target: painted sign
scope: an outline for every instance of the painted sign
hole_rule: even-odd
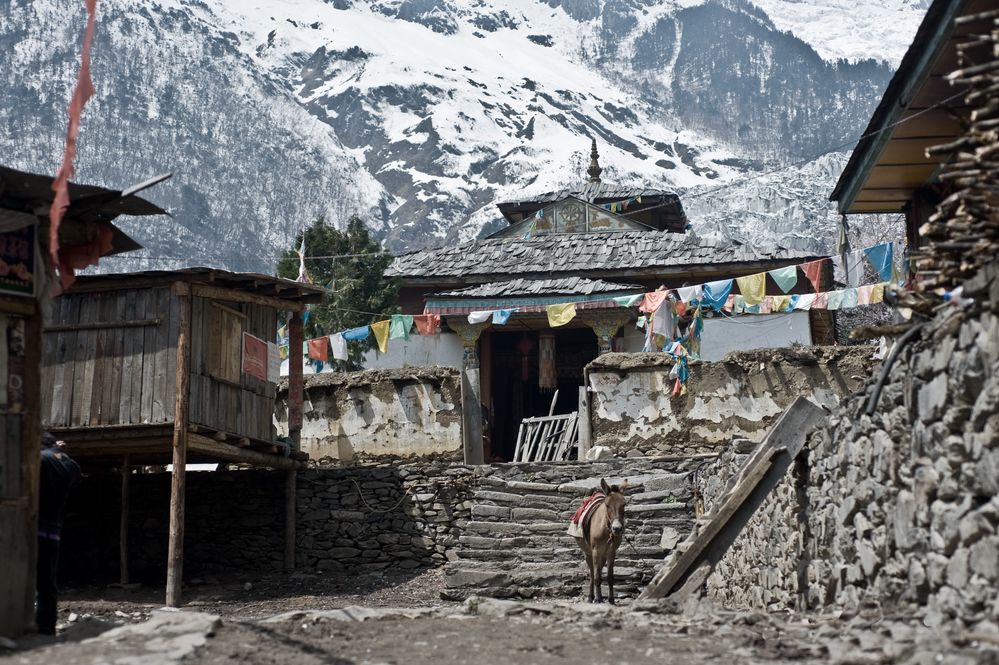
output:
[[[280,382],[280,372],[282,361],[279,344],[268,342],[268,362],[267,381],[276,384]]]
[[[35,227],[30,225],[20,229],[0,234],[0,293],[10,295],[33,296],[35,287]]]
[[[242,370],[244,374],[257,378],[263,381],[267,381],[268,375],[268,347],[265,341],[244,331],[243,339]]]

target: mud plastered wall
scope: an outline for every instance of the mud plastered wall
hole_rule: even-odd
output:
[[[810,439],[805,458],[777,492],[771,495],[725,558],[710,585],[714,594],[739,605],[791,605],[799,590],[808,606],[857,608],[866,604],[919,606],[926,614],[925,622],[932,626],[956,617],[968,623],[996,619],[999,608],[996,592],[999,582],[999,278],[995,264],[965,286],[965,294],[978,300],[972,308],[951,307],[936,317],[923,332],[922,339],[904,351],[889,376],[874,415],[857,415],[866,401],[866,394],[846,402]],[[774,542],[778,537],[796,543],[781,561],[774,558]]]
[[[684,454],[715,451],[728,445],[734,435],[760,441],[772,423],[798,395],[809,394],[820,404],[833,407],[864,384],[875,362],[873,347],[798,347],[787,349],[772,349],[729,354],[722,362],[692,362],[686,395],[672,397],[674,380],[670,378],[671,360],[663,354],[606,354],[589,365],[589,380],[593,393],[591,401],[593,444],[624,450],[636,449],[645,454]]]
[[[422,367],[393,370],[372,370],[349,373],[306,375],[304,415],[300,447],[314,459],[326,457],[349,460],[356,454],[381,455],[422,455],[455,451],[461,448],[461,416],[460,387],[457,370],[441,367]],[[278,435],[287,436],[286,388],[279,396],[276,412]]]

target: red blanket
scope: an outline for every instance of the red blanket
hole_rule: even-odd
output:
[[[573,515],[570,521],[574,524],[579,524],[584,518],[598,503],[603,501],[606,497],[602,492],[597,492],[584,499],[581,505]]]

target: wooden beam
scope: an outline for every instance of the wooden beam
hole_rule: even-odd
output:
[[[125,321],[109,321],[89,323],[73,324],[64,324],[45,326],[42,333],[69,332],[83,330],[128,328],[139,327],[158,326],[161,322],[161,318],[148,319]]]
[[[685,550],[679,556],[668,560],[641,594],[640,599],[662,598],[670,595],[705,564],[714,568],[770,492],[778,485],[803,447],[807,437],[826,414],[826,410],[800,395],[783,414],[741,470],[735,486],[719,499],[720,504],[709,513],[707,523],[688,537]]]
[[[296,538],[296,504],[297,470],[287,470],[286,475],[285,500],[285,539],[284,566],[286,570],[295,570]]]
[[[175,282],[172,292],[179,302],[179,324],[177,346],[175,409],[173,436],[173,462],[171,494],[166,593],[166,606],[177,607],[181,604],[182,584],[185,500],[186,460],[189,434],[187,426],[189,405],[191,313],[191,286],[185,282]]]
[[[280,470],[292,470],[306,467],[303,463],[290,458],[238,447],[228,443],[218,441],[200,434],[188,434],[188,448],[192,455],[197,454],[206,456],[216,460],[272,468]]]
[[[249,293],[242,291],[202,285],[193,285],[192,290],[194,296],[217,300],[256,304],[283,311],[301,312],[306,309],[306,303]]]
[[[289,351],[288,411],[288,420],[289,436],[292,442],[292,449],[296,451],[300,449],[300,441],[303,418],[304,385],[303,380],[303,357],[302,352],[304,320],[300,312],[292,312],[288,319]]]
[[[128,557],[128,527],[129,505],[129,491],[130,473],[129,456],[125,455],[122,460],[121,473],[121,489],[120,522],[119,542],[120,584],[129,584]]]

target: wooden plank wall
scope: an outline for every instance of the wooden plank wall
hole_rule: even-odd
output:
[[[212,300],[195,296],[192,300],[192,334],[190,423],[236,436],[269,442],[273,440],[272,423],[277,386],[240,373],[238,381],[223,380],[211,374],[213,341],[219,335],[235,335],[241,350],[242,340],[238,330],[212,330]],[[244,314],[243,330],[265,341],[274,341],[277,326],[277,312],[272,308],[256,304],[213,301],[227,308]]]
[[[177,304],[168,287],[161,287],[62,295],[54,300],[50,320],[45,325],[57,328],[43,332],[42,385],[42,420],[45,427],[82,427],[173,422],[176,336],[169,332],[176,329]],[[114,325],[158,319],[155,325]]]

